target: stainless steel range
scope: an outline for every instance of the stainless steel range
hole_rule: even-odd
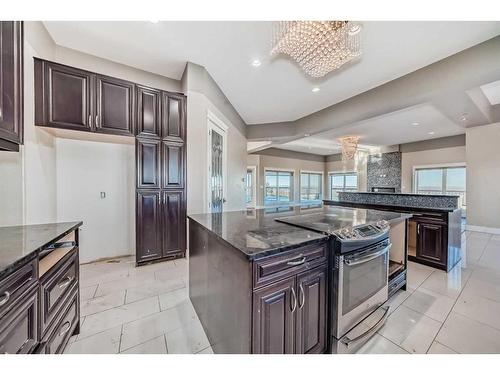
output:
[[[331,235],[330,247],[333,251],[332,272],[330,276],[331,290],[330,301],[331,317],[330,326],[331,333],[332,351],[338,353],[347,353],[355,351],[358,347],[376,333],[388,317],[389,309],[382,306],[388,298],[389,251],[391,247],[389,236],[389,224],[384,220],[369,224],[362,224],[350,226],[345,223],[340,224],[329,215],[324,213],[319,213],[311,215],[301,215],[276,219],[282,222]]]

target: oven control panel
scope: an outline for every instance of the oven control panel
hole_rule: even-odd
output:
[[[339,240],[344,241],[356,240],[367,239],[377,237],[389,230],[389,224],[386,220],[382,220],[372,224],[366,224],[353,227],[348,227],[338,230],[333,233]]]

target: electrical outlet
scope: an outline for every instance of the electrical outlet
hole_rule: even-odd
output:
[[[106,198],[106,193],[104,192],[100,192],[100,198],[102,199]]]

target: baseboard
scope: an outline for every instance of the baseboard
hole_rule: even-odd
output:
[[[467,224],[466,226],[466,230],[471,231],[486,233],[498,235],[500,235],[500,228],[496,228],[480,226],[471,225]]]

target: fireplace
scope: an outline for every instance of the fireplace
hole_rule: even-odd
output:
[[[396,188],[394,187],[372,187],[371,190],[372,192],[381,193],[394,193],[396,192]]]

